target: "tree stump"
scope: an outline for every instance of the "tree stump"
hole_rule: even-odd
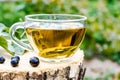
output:
[[[12,67],[10,63],[11,58],[12,57],[6,54],[3,55],[5,58],[6,59],[4,63],[2,64],[0,64],[0,80],[83,80],[86,69],[86,68],[83,67],[83,63],[84,55],[82,50],[78,50],[75,55],[71,58],[71,61],[65,62],[55,63],[51,63],[45,62],[40,60],[40,64],[36,67],[32,67],[29,62],[30,58],[30,57],[34,56],[38,56],[30,52],[23,54],[25,55],[20,56],[20,61],[18,66],[16,67]],[[2,54],[2,53],[0,54],[1,56]]]

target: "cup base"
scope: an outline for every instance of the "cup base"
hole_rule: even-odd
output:
[[[58,59],[52,59],[40,57],[40,60],[44,62],[53,63],[58,63],[59,61],[59,63],[63,62],[67,62],[71,61],[71,59],[72,55],[71,57]]]
[[[80,49],[77,49],[74,54],[66,58],[56,58],[58,59],[52,58],[54,59],[50,58],[45,58],[40,56],[39,57],[37,53],[36,56],[38,56],[41,61],[49,63],[59,63],[70,62],[76,59],[76,56],[80,56],[80,52],[81,54]],[[31,52],[34,54],[36,52]]]

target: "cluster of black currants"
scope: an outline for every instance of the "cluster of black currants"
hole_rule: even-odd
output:
[[[11,62],[10,62],[13,67],[14,67],[18,66],[20,59],[20,57],[18,56],[14,56],[11,58]]]
[[[38,66],[40,62],[39,63],[39,58],[35,57],[31,57],[29,61],[32,67],[37,67]],[[14,56],[12,57],[10,62],[13,67],[14,67],[18,66],[20,59],[20,57],[18,56]],[[5,58],[2,56],[0,56],[0,64],[3,64],[5,62]]]

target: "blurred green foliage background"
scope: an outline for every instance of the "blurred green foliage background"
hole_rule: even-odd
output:
[[[5,24],[8,28],[7,30],[3,30],[7,32],[9,31],[9,27],[16,22],[23,21],[24,21],[24,16],[29,14],[33,14],[50,13],[48,14],[57,13],[74,14],[78,14],[87,16],[88,20],[87,21],[87,25],[86,27],[87,29],[85,38],[81,46],[81,50],[82,48],[85,52],[85,57],[88,59],[90,59],[94,57],[94,56],[99,58],[99,59],[103,60],[107,58],[111,59],[111,60],[115,61],[120,64],[120,4],[120,0],[20,0],[19,2],[19,0],[15,2],[0,2],[0,23],[1,23]]]

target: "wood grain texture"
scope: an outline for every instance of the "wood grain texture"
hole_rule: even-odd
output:
[[[6,72],[8,71],[4,72],[0,72],[0,80],[83,80],[86,69],[87,68],[83,68],[80,64],[79,67],[78,74],[75,74],[77,75],[73,77],[69,77],[70,71],[71,70],[69,65],[68,67],[61,69],[63,70],[58,70],[60,69],[53,71],[44,72],[40,74],[36,72],[29,73],[31,72],[27,71],[29,72]]]

